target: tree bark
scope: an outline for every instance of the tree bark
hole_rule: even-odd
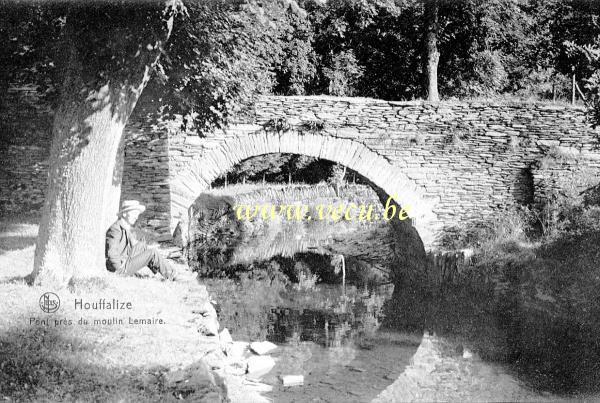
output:
[[[426,77],[425,77],[427,96],[427,100],[435,102],[439,101],[438,84],[438,73],[439,53],[437,45],[439,33],[439,22],[438,17],[439,7],[438,0],[424,0],[425,34],[425,63]]]
[[[106,273],[104,253],[105,233],[110,222],[115,220],[119,201],[122,174],[123,130],[134,107],[149,79],[153,64],[158,60],[161,41],[166,41],[170,33],[171,23],[164,29],[155,29],[156,36],[139,37],[139,46],[132,47],[130,42],[133,36],[124,34],[125,24],[131,24],[121,15],[112,19],[110,12],[121,13],[113,7],[107,12],[97,14],[106,17],[107,21],[94,21],[94,25],[77,21],[72,23],[81,30],[69,27],[71,15],[67,19],[66,51],[67,61],[60,103],[55,115],[47,191],[36,247],[32,277],[35,283],[59,288],[67,284],[72,278],[101,276]],[[99,60],[90,60],[90,46],[101,48],[91,56],[98,56]],[[111,64],[118,59],[119,65]],[[139,29],[133,25],[129,28]]]

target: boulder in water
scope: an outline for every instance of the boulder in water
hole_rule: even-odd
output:
[[[248,359],[247,364],[247,373],[255,378],[258,378],[268,373],[275,365],[275,360],[270,356],[253,356]]]
[[[261,342],[254,342],[250,344],[250,349],[255,353],[259,355],[264,355],[277,348],[278,347],[274,344],[268,341],[263,341]]]
[[[226,328],[219,333],[219,341],[224,344],[232,343],[233,341],[232,337],[228,329]]]

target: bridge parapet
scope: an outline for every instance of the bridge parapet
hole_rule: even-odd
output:
[[[559,189],[572,177],[600,177],[599,132],[588,125],[584,109],[544,103],[530,104],[470,102],[444,102],[435,105],[422,102],[392,102],[368,99],[325,97],[269,97],[258,100],[251,111],[226,130],[218,130],[203,139],[182,135],[170,137],[169,144],[171,217],[182,215],[200,191],[205,190],[214,179],[240,161],[258,155],[276,152],[301,154],[335,161],[357,171],[397,200],[400,205],[410,205],[414,224],[428,250],[434,250],[446,229],[472,222],[490,220],[501,211],[518,206],[544,202],[550,192]],[[172,230],[178,222],[172,220],[170,224]],[[576,186],[585,187],[584,181]]]

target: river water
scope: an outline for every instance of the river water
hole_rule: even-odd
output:
[[[410,287],[394,292],[392,285],[364,288],[334,284],[317,284],[317,273],[323,282],[334,283],[342,281],[332,261],[322,256],[344,256],[349,277],[354,274],[355,284],[380,284],[390,280],[377,267],[389,267],[390,241],[393,236],[385,224],[364,227],[326,223],[299,224],[282,222],[245,229],[243,242],[236,237],[223,248],[219,236],[211,236],[220,246],[214,251],[202,244],[198,256],[207,256],[212,259],[197,259],[200,264],[215,263],[213,273],[225,273],[227,265],[235,265],[235,274],[239,279],[207,279],[206,285],[216,301],[221,325],[227,327],[236,341],[271,341],[279,346],[271,355],[276,361],[275,367],[259,379],[248,379],[270,385],[273,389],[264,396],[276,402],[517,401],[600,401],[600,396],[586,394],[600,389],[600,345],[596,336],[568,318],[552,318],[545,312],[526,306],[517,298],[502,298],[494,303],[484,290],[462,286],[448,289],[439,295],[423,293]],[[303,375],[302,385],[284,387],[281,378],[287,375]]]
[[[507,364],[483,360],[462,340],[412,329],[385,329],[385,305],[392,295],[392,286],[385,286],[369,290],[337,285],[317,285],[309,289],[300,289],[296,286],[261,286],[258,282],[247,281],[231,289],[232,283],[223,288],[222,280],[214,280],[209,287],[217,299],[226,301],[219,306],[221,323],[231,331],[234,339],[247,341],[268,340],[279,346],[272,354],[277,366],[257,381],[273,386],[264,396],[276,402],[353,402],[432,401],[561,401],[582,399],[581,395],[554,394],[532,386]],[[288,375],[304,375],[303,385],[287,387],[282,384],[282,377]],[[596,401],[593,397],[588,396],[585,400]]]

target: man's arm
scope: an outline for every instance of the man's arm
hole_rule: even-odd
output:
[[[121,257],[120,242],[121,232],[119,228],[115,227],[110,227],[106,235],[106,256],[108,259],[108,265],[107,269],[111,271],[118,271],[121,267]]]

